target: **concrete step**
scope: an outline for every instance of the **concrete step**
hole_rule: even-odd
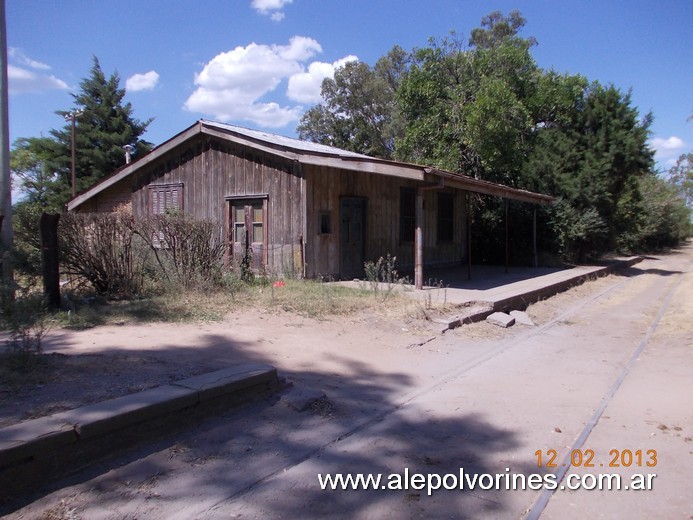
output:
[[[137,445],[175,432],[203,419],[212,413],[266,397],[283,387],[275,368],[265,364],[247,364],[220,370],[144,391],[35,419],[28,420],[0,429],[0,503],[12,500],[25,493],[37,490],[44,482],[69,474],[94,462]]]

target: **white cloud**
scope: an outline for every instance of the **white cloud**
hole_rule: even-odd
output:
[[[58,89],[69,89],[68,85],[62,80],[52,75],[42,74],[9,64],[8,67],[8,81],[10,93],[16,94],[20,93],[37,92]]]
[[[289,60],[304,61],[318,53],[322,52],[322,48],[318,42],[311,38],[300,36],[293,36],[290,41],[288,46],[272,46],[272,47],[282,59]]]
[[[135,74],[126,80],[126,90],[131,92],[146,90],[153,90],[157,84],[160,76],[156,71],[153,70],[146,73],[140,74]]]
[[[654,138],[650,141],[652,145],[656,151],[667,152],[681,150],[685,145],[682,139],[676,136],[672,136],[666,139],[662,138]]]
[[[223,121],[236,120],[246,120],[265,127],[279,128],[299,119],[302,111],[302,106],[282,107],[278,103],[261,101],[262,97],[276,90],[282,81],[305,70],[301,63],[322,50],[318,42],[310,38],[295,36],[290,39],[289,45],[259,45],[254,43],[219,54],[206,64],[200,73],[195,76],[196,89],[183,106],[188,110],[211,115],[215,118]]]
[[[263,15],[269,16],[273,21],[280,22],[285,16],[282,10],[285,5],[291,4],[294,0],[252,0],[251,7]]]
[[[21,49],[10,47],[8,50],[8,60],[14,63],[8,64],[8,80],[10,93],[14,94],[34,92],[40,92],[57,89],[62,90],[69,88],[66,82],[52,75],[45,72],[52,68],[48,65],[32,59],[25,54]]]
[[[33,69],[38,70],[49,70],[52,68],[50,66],[41,62],[32,59],[25,54],[21,49],[10,47],[8,50],[8,58],[15,62]]]
[[[655,160],[668,166],[672,166],[675,164],[678,157],[683,151],[686,145],[686,143],[680,138],[676,136],[671,136],[667,138],[656,137],[650,140],[650,145],[655,152]]]
[[[277,10],[281,9],[285,5],[291,4],[294,0],[252,0],[252,4],[251,4],[253,8],[262,12],[273,10]]]
[[[331,64],[317,61],[310,64],[307,71],[300,72],[292,75],[289,79],[287,91],[287,97],[300,103],[305,103],[314,104],[322,101],[321,94],[321,87],[322,83],[325,78],[333,78],[336,69],[343,66],[350,61],[359,61],[356,56],[350,55]]]

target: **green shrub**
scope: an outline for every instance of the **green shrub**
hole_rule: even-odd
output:
[[[366,278],[373,292],[375,296],[380,294],[385,300],[391,294],[395,287],[400,281],[397,270],[395,268],[396,256],[392,256],[388,253],[385,258],[381,257],[375,262],[371,261],[365,262],[364,267]]]

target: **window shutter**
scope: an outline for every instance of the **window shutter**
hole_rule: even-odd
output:
[[[169,184],[167,185],[154,185],[149,187],[150,201],[150,215],[154,215],[165,214],[167,210],[183,210],[183,184]]]
[[[149,186],[149,198],[150,202],[149,211],[149,216],[164,215],[169,210],[174,210],[178,211],[183,209],[183,183],[178,184],[156,185]],[[155,247],[165,247],[163,234],[160,232],[155,232],[152,240]]]

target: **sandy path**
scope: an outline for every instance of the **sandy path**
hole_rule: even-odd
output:
[[[272,363],[299,388],[321,388],[330,400],[326,407],[298,414],[277,397],[208,421],[173,439],[141,447],[137,452],[97,468],[10,516],[32,518],[45,511],[81,518],[320,518],[407,518],[430,517],[473,518],[521,518],[536,503],[541,491],[439,491],[428,497],[424,491],[320,491],[317,473],[337,472],[458,474],[461,467],[470,473],[545,473],[547,468],[538,468],[535,451],[555,449],[562,462],[652,324],[670,291],[674,291],[670,305],[639,360],[616,393],[583,447],[594,450],[597,463],[605,463],[611,449],[656,449],[660,455],[655,490],[643,492],[558,491],[551,496],[542,518],[626,517],[631,518],[686,518],[693,510],[687,491],[691,480],[690,443],[693,435],[691,341],[691,251],[646,261],[630,271],[631,277],[612,277],[589,284],[530,309],[542,327],[504,331],[485,324],[459,329],[419,346],[412,346],[430,337],[430,330],[413,331],[399,321],[361,317],[316,322],[286,315],[243,313],[216,325],[108,327],[53,338],[56,352],[145,352],[150,356],[210,366],[248,360]],[[646,468],[622,468],[626,476]]]

